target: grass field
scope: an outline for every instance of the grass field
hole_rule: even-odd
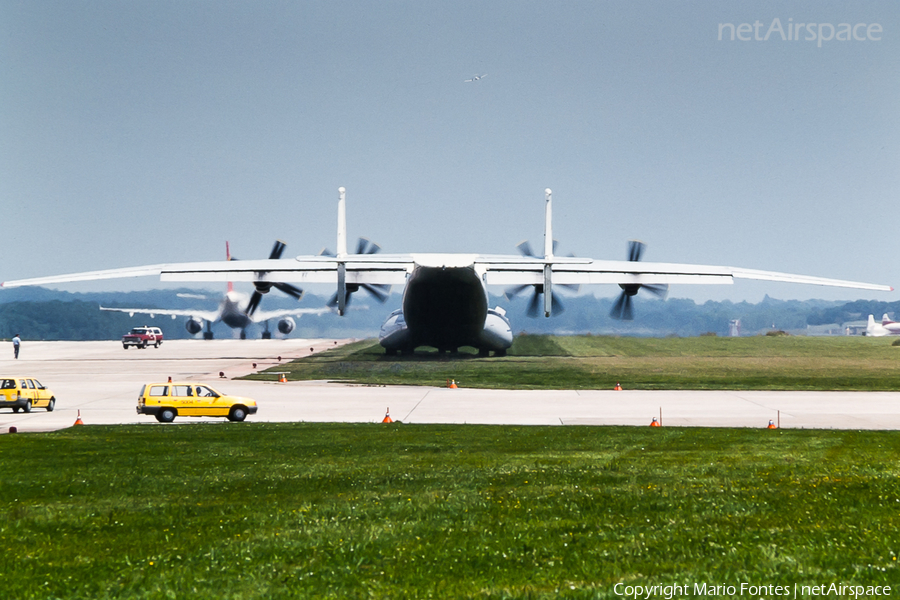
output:
[[[693,429],[222,423],[168,426],[78,427],[50,434],[0,435],[0,529],[2,596],[8,598],[614,598],[613,585],[717,584],[792,585],[830,584],[898,585],[900,540],[900,434],[895,432]]]
[[[388,357],[374,340],[363,341],[277,367],[274,371],[288,371],[288,379],[322,379],[374,384],[444,385],[449,378],[469,387],[519,389],[610,389],[619,381],[628,389],[896,390],[900,388],[900,347],[893,346],[890,338],[769,336],[737,338],[702,337],[688,338],[622,338],[594,336],[547,336],[519,335],[506,358],[482,358],[462,352],[457,358],[424,351],[408,357]],[[258,373],[248,378],[275,380],[275,373]]]

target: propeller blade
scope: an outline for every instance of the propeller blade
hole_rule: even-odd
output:
[[[378,253],[381,249],[381,247],[367,239],[362,237],[358,239],[356,254],[373,254]]]
[[[300,300],[304,293],[302,289],[287,283],[276,282],[272,285],[284,293],[292,297],[297,300]]]
[[[611,317],[618,320],[633,320],[633,312],[631,296],[624,291],[617,297],[617,298],[610,312]]]
[[[284,242],[280,240],[276,240],[271,252],[270,251],[269,259],[279,259],[281,256],[286,246]]]
[[[337,307],[338,303],[338,294],[337,292],[332,296],[327,303],[327,307],[328,306],[332,308]],[[345,295],[345,307],[348,306],[352,297],[352,293],[348,291]]]
[[[557,249],[559,244],[559,241],[555,239],[552,242],[552,251],[554,255],[557,253]]]
[[[389,295],[390,286],[382,284],[361,284],[361,287],[368,292],[380,302],[383,303],[388,299]]]
[[[504,291],[504,295],[508,300],[512,300],[513,297],[519,294],[526,289],[533,286],[530,284],[526,284],[522,285],[509,288]]]
[[[537,318],[539,315],[539,305],[540,293],[536,291],[532,295],[528,306],[526,311],[526,315],[530,318]]]
[[[668,290],[668,285],[664,284],[646,284],[641,286],[644,289],[651,293],[660,298],[665,298],[667,294]]]
[[[325,256],[334,257],[337,255],[329,249],[325,247],[323,247],[318,254],[318,256]]]
[[[630,240],[628,250],[628,260],[633,262],[640,261],[646,244],[636,240]]]
[[[526,240],[521,242],[516,246],[519,251],[523,256],[530,257],[535,257],[531,247],[529,241]]]
[[[257,308],[262,297],[262,293],[255,291],[251,297],[248,305],[246,311],[248,315],[252,315]]]
[[[558,315],[564,312],[565,310],[563,303],[558,299],[556,295],[551,295],[551,304],[552,316]]]

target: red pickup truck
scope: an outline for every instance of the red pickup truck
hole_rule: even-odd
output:
[[[124,335],[122,339],[123,348],[127,350],[130,346],[134,346],[138,348],[146,348],[149,344],[155,347],[159,347],[163,340],[163,335],[160,328],[156,327],[142,326],[144,327],[134,327],[129,333]]]

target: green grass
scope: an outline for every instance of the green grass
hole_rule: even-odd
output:
[[[461,352],[457,358],[422,350],[413,356],[388,357],[374,340],[359,342],[277,367],[274,372],[288,371],[288,380],[335,380],[369,384],[445,385],[452,378],[469,387],[519,389],[611,389],[617,381],[629,389],[900,390],[900,351],[888,338],[763,336],[743,338],[696,337],[692,338],[638,338],[590,336],[517,336],[506,358],[478,358],[473,352]],[[263,372],[247,378],[274,380],[278,375]]]
[[[890,585],[898,583],[900,543],[900,432],[616,428],[223,423],[173,426],[79,427],[53,433],[0,435],[0,537],[3,598],[614,598],[613,584],[726,583],[781,585],[831,583]]]

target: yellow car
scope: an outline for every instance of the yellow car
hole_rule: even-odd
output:
[[[258,406],[255,400],[247,398],[222,394],[207,385],[185,382],[169,382],[144,385],[138,398],[137,413],[155,416],[158,421],[168,423],[174,421],[176,416],[211,416],[226,417],[232,421],[243,421],[248,414],[256,414]]]
[[[53,392],[44,386],[37,379],[26,377],[6,377],[0,376],[0,407],[12,408],[13,412],[17,413],[21,410],[29,414],[32,408],[45,408],[49,412],[54,411],[56,400]]]

